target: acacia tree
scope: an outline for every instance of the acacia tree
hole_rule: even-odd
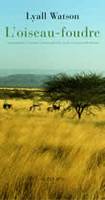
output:
[[[88,108],[91,106],[95,106],[97,107],[105,104],[105,79],[102,75],[98,75],[94,73],[88,73],[90,74],[83,73],[81,74],[77,74],[73,76],[68,75],[64,74],[61,74],[54,76],[48,80],[45,84],[46,91],[44,95],[45,98],[50,101],[55,102],[59,100],[61,101],[65,100],[69,102],[69,105],[65,111],[69,109],[73,109],[75,110],[77,114],[79,119],[80,119],[84,111],[89,109]]]

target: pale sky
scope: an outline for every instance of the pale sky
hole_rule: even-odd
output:
[[[94,0],[59,0],[52,0],[54,1],[46,0],[23,0],[19,0],[16,2],[13,0],[9,1],[2,1],[0,4],[0,69],[7,71],[14,72],[15,71],[19,73],[24,72],[31,73],[36,70],[38,73],[62,72],[64,71],[69,72],[73,70],[79,71],[80,69],[83,71],[97,71],[101,72],[105,71],[105,8],[105,0],[98,1]],[[93,30],[99,30],[100,34],[99,38],[93,39],[86,39],[72,40],[72,38],[58,38],[52,40],[48,38],[42,39],[41,40],[37,38],[27,39],[26,38],[18,39],[5,38],[5,27],[8,26],[12,31],[12,27],[15,26],[17,30],[24,30],[25,27],[30,30],[55,30],[60,31],[65,25],[68,30],[79,29],[84,30],[86,26]],[[36,20],[33,24],[30,19],[29,21],[26,20],[25,15],[27,11],[31,14],[38,14],[44,11],[48,14],[51,12],[57,12],[60,14],[79,14],[80,18],[79,20],[52,20],[48,18],[44,21],[45,20]],[[60,42],[63,44],[34,44],[34,42],[43,42],[43,41],[48,43],[51,42]],[[93,42],[93,44],[86,44],[82,43],[76,44],[70,42]],[[13,41],[24,42],[24,44],[9,44],[9,42],[15,42]],[[28,44],[29,41],[32,44]]]

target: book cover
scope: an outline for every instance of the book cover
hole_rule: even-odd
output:
[[[105,3],[103,0],[99,1],[81,0],[77,1],[73,0],[57,1],[40,0],[32,1],[16,1],[11,0],[6,2],[2,0],[0,8],[0,200],[98,200],[105,199],[105,58],[104,54],[105,50],[105,10],[104,12]]]

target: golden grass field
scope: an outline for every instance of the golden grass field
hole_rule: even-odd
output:
[[[0,200],[73,200],[105,200],[105,109],[97,111],[95,116],[85,116],[85,114],[79,122],[76,118],[72,119],[72,113],[67,113],[63,118],[58,111],[50,113],[46,112],[47,103],[44,103],[40,111],[29,112],[29,107],[32,103],[31,100],[10,100],[9,102],[13,104],[13,110],[3,110],[2,106],[3,104],[3,100],[0,101]]]

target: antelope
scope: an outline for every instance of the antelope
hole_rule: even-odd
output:
[[[29,110],[32,111],[34,111],[37,107],[40,111],[41,109],[41,104],[32,104],[34,105],[30,106]]]
[[[60,110],[60,105],[53,104],[53,105],[48,107],[47,110],[47,111],[51,111],[52,112],[58,110]]]
[[[3,105],[3,109],[4,109],[8,110],[12,108],[12,104],[4,103]]]

